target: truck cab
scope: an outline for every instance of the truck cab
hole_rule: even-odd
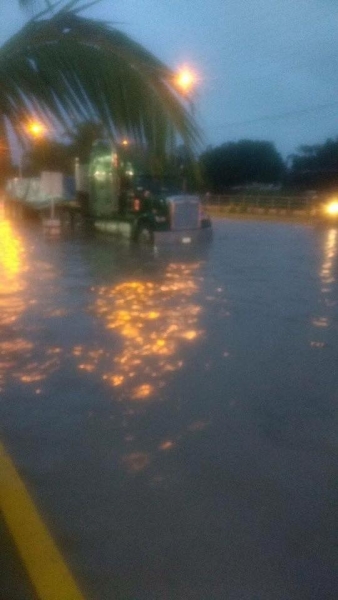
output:
[[[145,178],[135,176],[132,164],[128,161],[121,161],[116,151],[108,143],[100,141],[94,145],[87,170],[86,193],[86,210],[87,216],[92,222],[96,230],[127,236],[134,242],[152,244],[158,244],[163,242],[189,244],[196,241],[209,240],[212,232],[211,221],[203,211],[199,196],[179,193],[170,193],[159,186],[153,184]]]
[[[134,217],[132,237],[134,241],[153,243],[167,242],[188,244],[195,241],[205,239],[210,239],[211,235],[211,221],[203,211],[199,196],[183,194],[155,196],[148,194],[139,201],[137,197],[134,201]]]

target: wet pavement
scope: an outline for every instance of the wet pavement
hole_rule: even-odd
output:
[[[86,599],[101,600],[334,600],[338,590],[337,508],[338,384],[338,230],[273,222],[216,220],[213,244],[194,252],[184,249],[150,251],[102,237],[88,238],[79,232],[74,237],[47,243],[37,226],[0,221],[0,387],[0,436]]]

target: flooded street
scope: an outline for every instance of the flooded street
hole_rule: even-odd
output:
[[[51,242],[45,241],[38,226],[0,220],[0,438],[14,462],[86,600],[335,600],[338,588],[337,504],[338,500],[338,229],[318,229],[302,224],[233,220],[215,221],[213,244],[193,252],[189,249],[151,250],[101,237],[89,238],[79,233],[70,238]]]

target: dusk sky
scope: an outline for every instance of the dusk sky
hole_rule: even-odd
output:
[[[194,98],[196,117],[203,131],[205,144],[215,146],[224,142],[247,138],[273,141],[284,157],[296,150],[299,145],[321,143],[329,137],[338,137],[338,0],[186,0],[103,0],[83,14],[110,21],[145,46],[171,67],[176,68],[183,64],[190,65],[198,74],[200,79]],[[2,42],[24,24],[24,15],[11,0],[2,0],[1,17],[6,24],[1,31]]]

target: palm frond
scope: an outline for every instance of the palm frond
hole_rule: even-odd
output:
[[[182,98],[173,85],[174,74],[169,68],[137,42],[108,24],[79,16],[75,10],[68,10],[73,4],[71,0],[68,8],[64,7],[48,19],[34,18],[4,44],[0,51],[0,114],[8,119],[14,128],[33,111],[43,119],[50,119],[51,115],[65,128],[84,120],[100,120],[113,140],[126,135],[141,144],[145,144],[160,157],[168,152],[178,135],[188,148],[193,149],[200,142],[200,133]]]

